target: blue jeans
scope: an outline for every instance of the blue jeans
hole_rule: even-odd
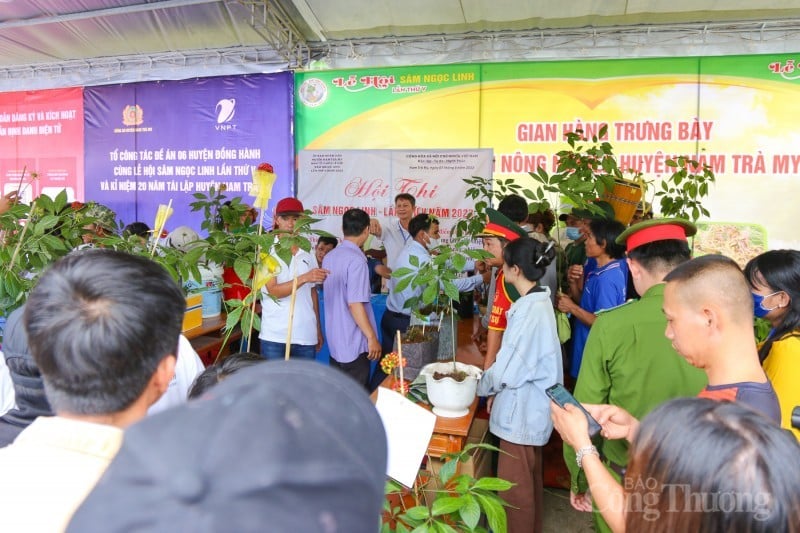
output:
[[[263,340],[261,340],[261,356],[268,360],[283,360],[285,357],[285,343],[281,343]],[[290,350],[290,359],[296,359],[315,360],[316,356],[316,346],[312,345],[302,345],[292,343]]]

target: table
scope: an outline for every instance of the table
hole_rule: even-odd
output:
[[[190,342],[195,351],[198,353],[205,366],[211,365],[218,359],[222,359],[230,355],[230,344],[242,338],[242,331],[237,327],[231,334],[223,348],[222,344],[225,337],[223,329],[226,322],[226,314],[223,313],[215,317],[204,318],[200,326],[186,331],[183,334]]]
[[[438,458],[447,453],[460,452],[466,444],[474,421],[478,403],[477,396],[472,403],[467,414],[459,418],[449,418],[437,416],[432,437],[428,446],[427,455],[434,458]],[[395,377],[390,375],[379,386],[391,389],[396,383]],[[373,391],[371,397],[374,402],[377,398],[377,391]],[[430,406],[419,404],[430,411]]]

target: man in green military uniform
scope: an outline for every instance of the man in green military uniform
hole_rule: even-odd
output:
[[[666,320],[662,310],[664,287],[663,278],[676,267],[691,258],[686,236],[695,235],[696,229],[690,222],[679,219],[660,219],[645,221],[630,227],[618,237],[617,242],[626,245],[629,267],[637,293],[642,295],[641,299],[618,307],[598,316],[588,338],[574,394],[579,401],[586,403],[612,404],[622,407],[640,419],[660,403],[675,397],[694,396],[706,385],[707,379],[703,371],[691,366],[674,349],[665,335]],[[591,500],[587,493],[585,480],[577,465],[575,451],[565,444],[564,458],[571,475],[571,503],[577,510],[592,511]],[[603,440],[598,447],[609,470],[619,481],[627,463],[628,442],[622,440]],[[596,531],[610,531],[595,508],[594,517]]]

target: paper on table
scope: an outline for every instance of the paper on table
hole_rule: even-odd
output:
[[[388,449],[387,475],[407,487],[412,487],[421,463],[429,444],[437,417],[429,411],[415,404],[398,393],[383,387],[379,387],[376,404],[376,408],[381,417],[387,437]]]

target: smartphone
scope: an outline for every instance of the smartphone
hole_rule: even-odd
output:
[[[544,390],[547,396],[553,400],[558,406],[564,408],[566,404],[571,404],[579,408],[586,415],[589,425],[589,433],[590,437],[594,437],[600,432],[601,428],[599,424],[581,404],[574,397],[562,384],[556,384]]]

